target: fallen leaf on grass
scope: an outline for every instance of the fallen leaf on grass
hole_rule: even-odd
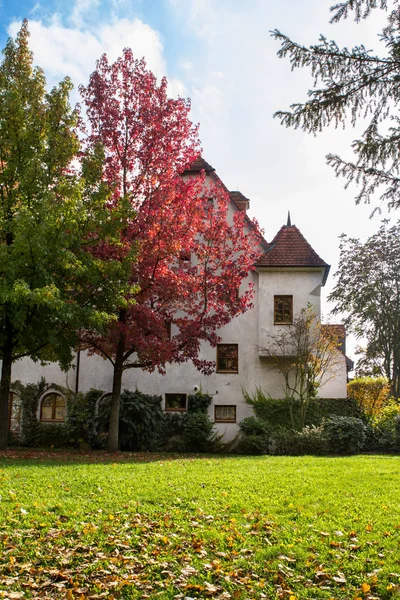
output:
[[[181,574],[185,577],[189,577],[193,575],[197,574],[197,570],[194,568],[190,566],[189,566],[182,569]]]

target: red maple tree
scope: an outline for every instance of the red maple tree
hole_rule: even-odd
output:
[[[240,285],[252,269],[259,254],[260,234],[256,223],[250,223],[244,212],[238,210],[228,219],[229,194],[219,178],[206,178],[204,171],[190,177],[185,171],[200,155],[197,128],[189,121],[190,101],[181,98],[173,99],[167,97],[167,82],[164,77],[159,85],[154,75],[146,69],[145,60],[134,60],[131,50],[125,49],[122,57],[111,65],[103,54],[86,87],[81,87],[90,126],[90,134],[87,141],[89,150],[102,146],[104,154],[103,178],[111,190],[110,209],[126,201],[136,211],[124,228],[124,240],[136,246],[138,256],[131,269],[131,283],[138,288],[127,300],[105,336],[94,332],[85,332],[83,339],[90,352],[97,353],[111,361],[114,369],[108,450],[118,450],[119,399],[123,371],[130,368],[164,371],[166,363],[192,361],[205,375],[213,371],[214,364],[199,357],[201,341],[205,341],[214,346],[219,342],[218,330],[233,318],[251,307],[252,292],[251,285],[239,295]]]

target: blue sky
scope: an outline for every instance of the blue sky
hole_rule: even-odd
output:
[[[120,54],[123,47],[130,46],[138,57],[145,56],[149,67],[159,76],[167,75],[172,95],[180,94],[192,98],[192,119],[199,123],[204,158],[213,165],[228,188],[241,190],[251,201],[250,214],[259,220],[269,241],[286,221],[287,211],[291,211],[292,219],[322,258],[332,266],[331,274],[335,272],[338,260],[338,236],[343,232],[362,239],[379,229],[380,217],[369,220],[371,207],[354,205],[355,189],[345,190],[325,161],[325,155],[330,151],[351,159],[350,142],[356,136],[352,129],[326,131],[314,138],[299,131],[286,130],[272,116],[275,110],[287,108],[290,103],[304,100],[312,81],[306,72],[291,72],[288,64],[276,57],[278,46],[268,33],[276,27],[304,44],[316,43],[320,33],[337,40],[339,44],[351,46],[362,42],[369,48],[378,48],[377,33],[382,26],[383,16],[376,15],[360,25],[349,22],[329,26],[329,0],[248,0],[244,2],[235,0],[68,0],[0,0],[0,43],[3,48],[8,35],[16,35],[23,17],[29,18],[32,48],[38,64],[43,67],[50,86],[69,74],[76,85],[86,83],[98,57],[105,51],[113,60]],[[325,290],[332,288],[332,274]]]

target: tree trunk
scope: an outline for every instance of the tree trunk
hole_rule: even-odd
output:
[[[125,340],[122,333],[118,342],[116,353],[114,366],[113,381],[111,406],[107,448],[108,452],[117,452],[119,448],[119,424],[120,402],[121,389],[122,385],[123,364],[125,348]]]
[[[6,449],[8,441],[9,411],[9,401],[11,382],[12,361],[13,349],[13,332],[11,322],[7,314],[6,315],[4,321],[4,327],[5,339],[3,349],[2,368],[1,372],[0,393],[0,450]]]

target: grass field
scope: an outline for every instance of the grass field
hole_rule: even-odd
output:
[[[338,458],[290,457],[179,457],[155,455],[118,455],[107,459],[102,455],[32,454],[28,457],[12,452],[0,457],[0,534],[1,544],[0,597],[10,598],[125,599],[145,598],[176,599],[192,598],[247,599],[258,598],[296,600],[307,598],[347,599],[400,599],[400,456],[359,456]]]

